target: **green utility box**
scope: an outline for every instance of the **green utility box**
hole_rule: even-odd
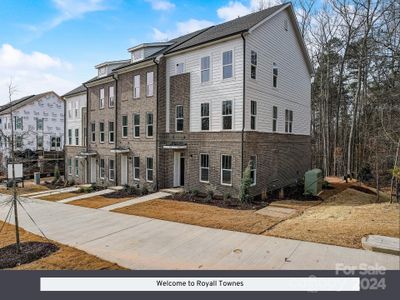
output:
[[[305,191],[305,194],[310,194],[316,196],[322,191],[323,177],[322,170],[318,169],[314,169],[307,171],[305,174],[305,183],[304,187]]]

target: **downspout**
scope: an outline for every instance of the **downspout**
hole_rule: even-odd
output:
[[[244,139],[245,119],[245,114],[246,86],[246,44],[245,35],[244,37],[245,32],[242,32],[241,35],[243,42],[243,94],[242,115],[242,122],[241,143],[241,174],[240,178],[243,178],[244,168]]]
[[[66,129],[67,121],[67,116],[66,114],[67,110],[66,99],[67,98],[63,97],[64,103],[64,141],[63,145],[64,145],[63,149],[64,153],[64,181],[66,181],[67,174],[66,170],[67,164],[66,150],[67,128]],[[44,126],[43,127],[44,129]]]
[[[159,113],[159,107],[158,103],[159,99],[159,87],[158,89],[159,81],[159,72],[160,68],[159,64],[160,60],[156,56],[153,60],[157,67],[156,72],[157,72],[156,79],[156,116],[155,120],[157,120],[156,129],[156,158],[155,156],[156,174],[157,178],[156,179],[156,185],[155,189],[158,190],[159,188],[159,177],[160,172],[159,159],[159,121],[158,117]]]
[[[118,134],[118,127],[119,129],[118,122],[118,79],[117,77],[114,73],[112,76],[115,82],[115,90],[114,97],[115,97],[114,101],[115,101],[114,105],[115,113],[115,123],[114,127],[115,137],[114,143],[116,149],[117,148],[121,145],[119,145]],[[115,186],[118,186],[119,180],[119,170],[118,165],[119,167],[118,158],[118,153],[115,153],[114,156],[115,162],[114,169],[115,175],[114,173],[115,181]]]
[[[86,89],[86,129],[87,127],[86,134],[86,153],[90,152],[89,151],[89,89],[86,84],[83,84]],[[89,181],[89,156],[86,156],[86,181],[90,182]],[[91,177],[90,180],[91,181],[92,181]]]

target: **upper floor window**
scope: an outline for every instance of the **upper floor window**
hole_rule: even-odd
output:
[[[228,130],[232,129],[232,101],[223,101],[222,106],[222,129],[224,130]]]
[[[153,137],[153,113],[147,113],[146,118],[146,136],[149,137]]]
[[[134,89],[133,94],[134,92],[134,98],[140,98],[140,75],[136,75],[135,77],[134,75]]]
[[[147,73],[146,90],[146,96],[150,97],[154,95],[154,72],[149,72]]]
[[[78,118],[79,116],[79,102],[77,102],[79,101],[75,102],[75,106],[74,110],[75,114],[75,118]]]
[[[52,150],[56,149],[57,140],[56,137],[51,137],[50,139],[51,143],[50,141],[50,146]]]
[[[109,137],[109,143],[114,143],[114,122],[110,122],[108,123]]]
[[[176,73],[177,75],[180,74],[184,73],[184,64],[183,62],[181,63],[177,63],[176,66]]]
[[[104,88],[101,88],[100,91],[99,101],[99,105],[100,109],[103,109],[105,104],[104,101],[105,101],[105,97]]]
[[[56,144],[57,148],[61,148],[61,137],[57,137],[56,140]]]
[[[72,117],[72,104],[70,101],[68,104],[68,118],[71,119]]]
[[[229,51],[223,52],[223,79],[232,78],[233,76],[233,51],[231,50]]]
[[[251,130],[256,130],[256,124],[257,108],[257,102],[255,101],[251,101]]]
[[[115,100],[114,87],[115,86],[110,86],[109,89],[109,107],[114,107]]]
[[[79,145],[79,129],[75,129],[75,145]]]
[[[122,116],[122,136],[123,138],[127,138],[128,136],[128,116]]]
[[[91,141],[94,143],[96,140],[96,125],[93,121],[93,123],[91,123]]]
[[[183,105],[177,105],[176,108],[176,131],[178,132],[182,132],[184,128],[184,118]]]
[[[13,127],[16,129],[23,130],[23,117],[16,117],[18,116],[14,117],[15,126]]]
[[[207,82],[210,80],[210,56],[206,56],[201,58],[201,81],[202,83]]]
[[[273,117],[272,122],[273,120],[272,125],[272,131],[275,132],[277,131],[277,127],[278,115],[278,108],[275,106],[273,106]]]
[[[104,126],[104,122],[100,122],[99,125],[99,131],[100,139],[100,143],[104,143],[105,139],[105,135],[104,128],[105,130]]]
[[[72,145],[72,129],[68,129],[68,144],[71,145]]]
[[[291,110],[285,110],[285,132],[290,133],[292,133],[293,114],[293,111]]]
[[[136,113],[133,116],[133,130],[134,136],[135,138],[139,138],[140,136],[140,114]]]
[[[273,63],[273,87],[277,87],[278,75],[278,68],[276,63]]]
[[[210,124],[210,118],[209,103],[202,103],[201,106],[201,130],[209,130]]]
[[[39,130],[43,130],[44,125],[44,121],[43,118],[37,118],[36,121],[36,129]]]
[[[253,51],[251,51],[251,77],[252,79],[256,79],[257,67],[257,52]]]

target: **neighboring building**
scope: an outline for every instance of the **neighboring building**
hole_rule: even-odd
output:
[[[64,136],[64,102],[55,92],[47,92],[37,95],[33,95],[22,98],[5,105],[0,108],[0,135],[1,165],[5,167],[11,154],[11,114],[12,112],[15,137],[14,143],[15,147],[16,159],[24,162],[25,174],[30,175],[35,171],[41,171],[47,173],[53,173],[55,163],[59,163],[62,169]]]
[[[250,164],[253,183],[251,190],[252,195],[294,184],[311,165],[310,136],[311,100],[311,78],[312,68],[291,4],[283,4],[183,36],[165,43],[143,44],[129,49],[132,60],[107,63],[97,66],[99,75],[85,84],[88,89],[88,144],[85,155],[89,162],[88,167],[89,181],[107,185],[124,185],[145,186],[151,190],[180,186],[187,190],[212,191],[217,194],[229,194],[234,197],[238,196],[241,179],[245,168]]]
[[[62,96],[65,102],[65,161],[65,177],[70,181],[82,184],[87,182],[87,171],[86,161],[85,157],[80,155],[81,153],[85,151],[87,136],[86,130],[87,126],[86,121],[87,114],[86,110],[87,98],[87,91],[85,86],[81,85]]]

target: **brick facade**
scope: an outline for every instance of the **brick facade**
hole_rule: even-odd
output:
[[[79,146],[70,146],[66,145],[64,149],[65,149],[65,178],[69,181],[73,181],[77,184],[83,184],[87,182],[86,177],[86,160],[79,155],[85,151],[85,147]],[[78,175],[76,175],[75,160],[78,160]],[[71,171],[69,168],[69,159],[71,159]]]

